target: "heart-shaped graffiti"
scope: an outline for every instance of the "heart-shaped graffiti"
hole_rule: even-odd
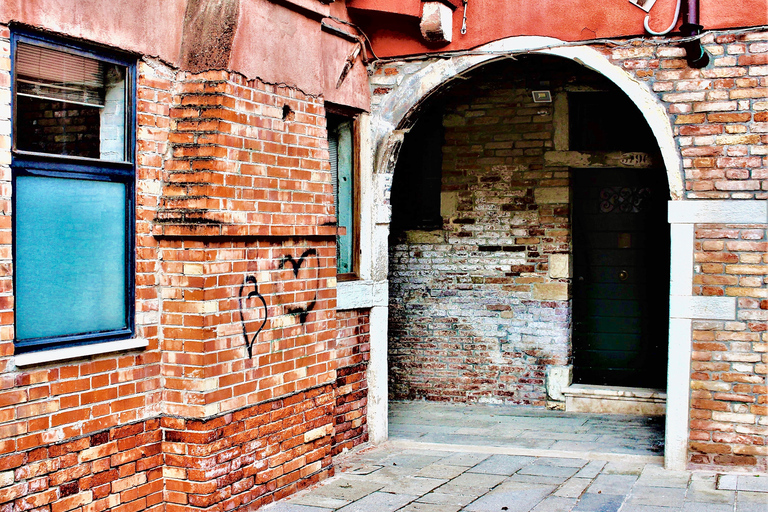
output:
[[[256,340],[258,335],[263,329],[266,324],[268,317],[268,309],[264,297],[260,294],[255,276],[250,275],[245,278],[245,282],[241,285],[239,293],[239,304],[240,316],[245,344],[248,351],[249,358],[252,358],[252,347]],[[264,311],[264,317],[262,322],[256,333],[251,336],[248,335],[247,323],[245,319],[245,310],[247,306],[246,302],[254,297],[258,297],[262,304]],[[253,291],[251,291],[243,298],[243,294],[248,284],[253,284]]]
[[[316,250],[311,248],[304,251],[297,261],[290,255],[285,255],[281,260],[278,269],[284,269],[286,264],[290,264],[293,269],[294,278],[299,278],[299,272],[304,262],[311,256],[315,256],[316,265],[315,269],[316,273],[315,280],[317,285],[314,287],[315,293],[313,300],[302,306],[288,306],[286,309],[289,314],[297,315],[302,324],[306,323],[309,313],[315,308],[317,301],[317,292],[319,277],[319,269],[320,265]]]

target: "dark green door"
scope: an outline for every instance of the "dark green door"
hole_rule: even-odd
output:
[[[669,291],[669,229],[667,221],[668,188],[664,172],[657,169],[574,169],[573,176],[574,331],[573,335],[574,379],[577,383],[637,387],[664,388],[666,381]]]

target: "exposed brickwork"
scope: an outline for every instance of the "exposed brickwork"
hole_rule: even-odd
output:
[[[272,87],[228,72],[188,76],[148,56],[138,61],[136,181],[136,332],[150,344],[146,349],[20,368],[13,367],[13,297],[12,293],[10,48],[8,28],[0,27],[0,352],[0,510],[92,511],[105,510],[220,510],[261,505],[331,475],[331,453],[363,442],[367,437],[365,369],[369,350],[367,311],[342,313],[341,347],[337,354],[335,227],[321,225],[334,220],[323,101],[287,87]]]
[[[335,248],[332,240],[307,242],[294,240],[226,243],[202,241],[162,240],[162,321],[166,409],[169,413],[200,418],[293,393],[323,384],[332,384],[336,380],[335,335],[335,291],[328,283],[335,275]],[[247,297],[256,287],[245,279],[254,275],[260,294],[266,302],[266,312],[258,297]],[[304,254],[304,261],[295,267],[285,257],[298,262]],[[253,355],[249,358],[246,335]],[[267,322],[260,330],[266,314]]]
[[[94,434],[30,449],[20,450],[0,458],[0,473],[2,480],[0,490],[0,509],[4,512],[31,510],[51,512],[112,510],[121,512],[145,510],[158,512],[163,510],[163,441],[160,420],[154,419],[100,431]]]
[[[250,407],[204,421],[166,417],[161,419],[164,435],[163,449],[165,454],[164,473],[166,477],[166,511],[173,512],[204,510],[230,510],[247,505],[253,510],[263,504],[283,497],[333,474],[331,466],[331,442],[333,430],[334,395],[333,386],[322,386],[281,399]]]
[[[738,320],[730,322],[714,321],[698,321],[694,323],[692,368],[690,460],[697,467],[743,466],[762,471],[768,471],[768,388],[765,383],[768,372],[768,244],[768,232],[764,225],[718,225],[697,225],[695,262],[694,291],[697,295],[738,297]]]
[[[690,198],[768,199],[768,174],[764,145],[768,140],[765,112],[768,108],[768,81],[765,60],[768,50],[768,32],[755,32],[738,35],[707,36],[701,41],[712,57],[712,64],[700,70],[687,67],[682,48],[648,46],[613,50],[607,53],[614,62],[650,85],[667,107],[674,124],[675,133],[684,161],[686,195]]]
[[[177,225],[165,227],[165,234],[275,235],[280,236],[322,234],[335,236],[335,227],[327,225],[334,217],[327,148],[323,100],[300,94],[294,89],[265,84],[257,80],[247,81],[240,75],[221,71],[191,75],[179,74],[170,114],[172,119],[171,141],[173,158],[165,166],[163,193],[158,221]]]
[[[370,315],[368,310],[352,310],[337,313],[337,333],[336,352],[338,363],[336,386],[336,401],[334,415],[334,426],[333,451],[334,455],[368,441],[368,428],[366,420],[368,391],[366,374],[370,356]]]
[[[230,510],[245,505],[256,507],[283,497],[333,474],[331,455],[335,395],[333,386],[322,386],[278,400],[272,400],[203,421],[173,417],[162,417],[100,431],[90,435],[17,452],[0,457],[0,511],[33,510],[51,511],[83,510],[154,511]]]

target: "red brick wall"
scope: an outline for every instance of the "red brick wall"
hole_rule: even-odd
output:
[[[63,442],[47,444],[31,449],[18,451],[0,458],[0,470],[3,477],[0,489],[0,511],[33,510],[60,512],[71,510],[153,511],[163,511],[163,435],[158,418],[125,425]]]
[[[292,88],[272,86],[225,72],[188,76],[148,56],[138,63],[137,122],[136,297],[136,335],[149,341],[146,349],[19,368],[13,366],[13,304],[11,246],[10,106],[0,104],[0,207],[0,303],[0,511],[15,510],[33,502],[56,512],[91,505],[86,510],[196,510],[266,503],[330,475],[332,450],[354,446],[366,439],[364,378],[368,349],[367,312],[342,313],[341,348],[337,351],[335,228],[326,224],[334,219],[323,101]],[[0,30],[0,98],[10,98],[8,29]]]
[[[69,510],[110,510],[122,512],[152,510],[182,511],[207,510],[214,506],[227,510],[248,504],[255,507],[283,497],[333,474],[331,463],[331,441],[334,431],[334,386],[326,385],[204,420],[185,419],[166,416],[113,428],[59,443],[46,444],[0,457],[0,512],[35,509],[63,512]]]
[[[160,249],[162,254],[161,273],[162,300],[163,370],[165,381],[164,407],[167,412],[183,416],[200,418],[284,396],[316,386],[335,382],[337,363],[335,356],[335,289],[331,287],[335,272],[335,249],[333,240],[273,240],[222,242],[207,239],[195,240],[162,239]],[[258,291],[266,305],[256,296],[247,297],[256,290],[254,284],[246,281],[250,277],[255,278]],[[286,258],[298,261],[305,255],[301,265],[292,265]],[[253,354],[249,358],[246,336]]]
[[[370,356],[370,310],[351,310],[337,312],[337,337],[336,352],[338,364],[336,384],[336,398],[334,414],[334,424],[333,451],[334,455],[368,441],[368,430],[366,421],[368,388],[366,374]]]
[[[162,418],[166,507],[166,511],[223,510],[231,510],[247,504],[254,509],[261,505],[286,496],[333,474],[331,463],[331,439],[333,432],[334,386],[326,385],[293,394],[285,398],[242,409],[206,420],[197,420],[168,417]]]
[[[697,467],[726,466],[742,466],[762,471],[768,470],[768,388],[765,383],[768,372],[768,259],[768,232],[764,225],[697,225],[696,233],[694,293],[698,295],[737,297],[737,321],[694,321],[691,385],[692,408],[690,418],[690,462]]]
[[[762,146],[768,141],[765,112],[768,108],[768,79],[765,75],[765,66],[768,62],[768,32],[749,32],[742,34],[707,35],[701,40],[712,57],[712,64],[702,69],[693,69],[687,66],[682,48],[667,46],[637,45],[631,48],[622,48],[604,51],[612,61],[649,85],[667,108],[673,121],[676,138],[684,158],[686,197],[720,199],[768,199],[768,175],[764,158],[766,151]]]
[[[183,226],[165,226],[164,233],[171,235],[186,232],[197,234],[300,236],[305,235],[335,235],[335,227],[324,225],[333,220],[332,186],[330,182],[323,103],[320,98],[304,95],[292,88],[266,84],[257,80],[248,80],[234,73],[218,71],[192,75],[180,74],[170,114],[172,119],[172,158],[165,166],[163,191],[158,217],[159,222]]]

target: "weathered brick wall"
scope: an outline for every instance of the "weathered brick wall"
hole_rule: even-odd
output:
[[[335,235],[333,204],[327,151],[325,114],[322,99],[302,94],[295,89],[246,79],[240,75],[223,71],[213,71],[195,75],[179,74],[171,111],[172,125],[172,159],[166,163],[162,196],[158,220],[169,225],[164,227],[164,233],[170,235],[182,233],[262,236]]]
[[[33,504],[47,510],[209,510],[214,507],[258,506],[332,474],[331,454],[364,441],[367,434],[365,369],[368,355],[368,319],[366,311],[342,313],[340,347],[337,353],[335,227],[323,101],[287,87],[269,85],[226,72],[187,75],[147,56],[138,62],[136,202],[136,331],[150,345],[145,349],[19,368],[13,366],[13,292],[12,287],[10,49],[8,29],[1,27],[0,38],[0,201],[3,205],[0,222],[0,511],[26,509]]]
[[[164,408],[167,412],[193,418],[200,418],[284,396],[316,386],[335,382],[337,362],[335,348],[336,327],[335,310],[335,289],[330,286],[335,275],[335,248],[333,240],[273,240],[218,242],[207,240],[164,240],[161,244],[162,261],[161,265],[163,354],[166,391]]]
[[[684,161],[686,194],[687,198],[746,199],[768,199],[768,174],[764,160],[768,129],[765,112],[768,108],[768,67],[768,32],[749,32],[744,34],[709,35],[701,40],[712,57],[712,63],[704,69],[694,69],[687,66],[682,49],[669,46],[638,46],[630,49],[618,49],[605,52],[613,61],[649,85],[668,109]]]
[[[4,512],[31,510],[64,512],[70,510],[162,511],[164,482],[163,475],[162,432],[158,418],[113,428],[63,442],[46,444],[32,449],[22,450],[0,458],[2,481],[0,491],[0,509]]]
[[[737,297],[737,321],[698,321],[694,323],[691,385],[692,406],[690,420],[690,462],[698,467],[734,465],[751,467],[764,471],[768,470],[768,387],[765,380],[768,375],[768,251],[768,232],[764,225],[697,225],[694,282],[696,295]]]
[[[334,415],[333,455],[368,441],[368,427],[366,422],[368,389],[366,374],[370,357],[370,310],[350,310],[337,312],[337,331],[336,352],[338,365],[336,383],[336,397]]]
[[[205,420],[199,420],[165,417],[161,419],[164,433],[163,450],[165,459],[166,511],[232,510],[246,505],[252,509],[286,496],[333,474],[331,463],[331,439],[333,432],[334,386],[326,385],[303,391],[282,399],[270,401]]]
[[[471,401],[495,401],[542,406],[546,403],[545,374],[548,365],[568,365],[571,354],[568,263],[550,273],[550,258],[566,262],[570,251],[570,168],[545,161],[545,152],[554,150],[553,103],[534,103],[523,79],[533,66],[546,69],[554,95],[562,91],[567,76],[556,61],[538,61],[534,64],[493,65],[446,93],[443,120],[445,131],[442,171],[442,230],[393,232],[390,249],[390,387],[393,398]],[[584,85],[598,83],[584,71],[579,78]],[[577,67],[567,67],[568,71],[579,72]]]
[[[65,511],[69,510],[176,511],[209,510],[213,507],[229,510],[245,505],[256,507],[283,497],[333,474],[331,463],[331,440],[334,430],[334,386],[326,385],[204,420],[187,419],[165,416],[112,428],[63,442],[47,444],[0,457],[0,511],[32,510]]]

